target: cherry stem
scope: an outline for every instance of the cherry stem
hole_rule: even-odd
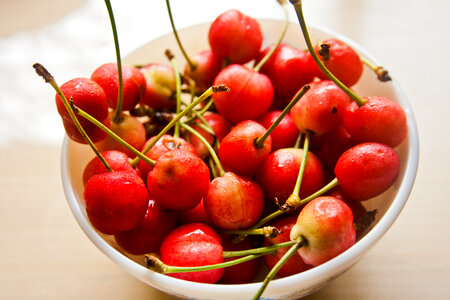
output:
[[[282,120],[290,111],[292,108],[300,99],[310,88],[310,86],[308,85],[304,85],[297,93],[294,97],[277,118],[265,132],[262,136],[254,140],[254,146],[257,148],[261,148],[264,146],[264,142],[276,127]]]
[[[123,84],[122,67],[120,51],[118,38],[117,29],[113,12],[111,4],[109,0],[105,0],[105,2],[110,20],[113,33],[116,56],[118,72],[118,82],[119,86],[117,103],[112,120],[115,123],[120,123],[123,119],[122,113],[123,97]]]
[[[53,76],[47,71],[45,67],[38,63],[36,63],[32,66],[36,69],[35,70],[38,75],[44,78],[45,82],[50,84],[54,89],[57,93],[61,99],[72,120],[79,131],[81,135],[94,152],[101,162],[105,167],[108,172],[112,172],[113,170],[109,164],[98,150],[81,125],[67,99],[56,82]]]
[[[170,2],[169,0],[166,0],[167,9],[169,16],[170,21],[173,31],[175,37],[178,45],[183,55],[186,59],[192,71],[195,71],[197,64],[190,59],[182,44],[176,29],[173,18],[171,9]]]
[[[306,162],[309,150],[310,134],[308,131],[305,134],[304,142],[303,147],[303,154],[298,175],[295,186],[294,187],[293,194],[297,195],[298,197],[300,190],[300,188],[304,173],[306,165]]]
[[[228,234],[250,235],[263,235],[268,238],[274,238],[283,232],[279,230],[275,227],[273,226],[265,226],[267,227],[253,229],[235,230],[229,230],[224,232]]]
[[[86,112],[79,108],[74,105],[76,104],[71,103],[72,108],[77,114],[86,119],[105,132],[112,138],[119,143],[125,147],[138,157],[144,161],[146,163],[151,166],[154,166],[156,162],[143,154],[143,153],[139,151],[129,144],[119,136],[103,124]]]
[[[269,254],[274,252],[278,249],[293,246],[296,242],[294,241],[287,241],[289,242],[285,242],[264,247],[255,248],[251,249],[234,251],[223,251],[223,257],[226,258],[242,256],[244,256],[252,254]]]
[[[384,82],[391,81],[392,79],[390,76],[388,71],[381,66],[377,66],[372,62],[365,58],[361,57],[361,61],[372,70],[375,72],[379,81]]]
[[[143,149],[142,153],[144,154],[148,152],[157,142],[160,138],[164,135],[184,116],[189,112],[196,106],[214,93],[219,92],[229,91],[229,88],[224,85],[217,86],[213,86],[209,88],[200,96],[183,110],[164,127],[155,138],[153,138],[151,142]],[[130,164],[134,167],[136,167],[140,159],[141,158],[137,157],[132,160]]]
[[[210,157],[208,161],[209,169],[210,167],[211,176],[214,178],[218,177],[215,166],[214,160]]]
[[[294,7],[296,12],[301,29],[306,43],[309,51],[311,54],[314,60],[319,67],[327,76],[331,80],[338,86],[353,100],[360,106],[364,105],[365,102],[366,101],[357,95],[340,81],[327,69],[314,50],[308,31],[304,18],[302,8],[302,0],[290,0]]]
[[[181,109],[181,79],[179,69],[175,59],[174,60],[174,56],[170,50],[166,50],[165,53],[168,58],[169,59],[174,70],[176,81],[176,112],[178,115]],[[173,136],[177,138],[180,136],[180,123],[176,121],[175,125],[174,134]]]
[[[206,139],[199,133],[194,129],[188,125],[183,123],[182,122],[181,126],[188,131],[197,137],[205,146],[208,150],[218,169],[220,177],[224,175],[225,173],[224,169],[217,155],[212,147]]]
[[[197,111],[195,110],[193,110],[194,116],[186,120],[185,123],[189,123],[196,119],[198,115],[202,115],[201,116],[206,113],[213,104],[214,103],[213,99],[210,99],[205,106],[201,109]]]
[[[170,266],[165,264],[158,258],[154,255],[148,253],[145,257],[145,261],[146,267],[150,269],[159,273],[165,274],[170,273],[176,273],[193,272],[204,271],[222,268],[231,266],[239,264],[244,262],[249,261],[262,256],[262,254],[253,254],[249,255],[230,261],[216,264],[200,266],[186,267]]]
[[[277,0],[281,6],[283,10],[284,16],[284,21],[281,34],[280,35],[277,41],[273,47],[271,49],[263,58],[253,69],[254,71],[259,72],[262,67],[270,58],[276,50],[281,43],[284,37],[288,27],[289,23],[289,15],[287,7],[286,2],[285,0]]]
[[[303,246],[303,243],[304,239],[300,236],[297,240],[296,242],[283,256],[270,271],[265,278],[262,285],[254,296],[253,299],[254,300],[260,299],[261,296],[271,280],[275,277],[277,273],[282,267],[289,259],[292,255],[296,253],[299,248]]]
[[[298,135],[297,139],[295,143],[294,148],[298,149],[300,146],[301,141],[303,134],[301,131]]]

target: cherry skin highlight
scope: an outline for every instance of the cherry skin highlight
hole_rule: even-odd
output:
[[[117,233],[114,237],[119,246],[127,252],[136,255],[142,255],[148,253],[154,253],[158,252],[162,242],[167,235],[173,230],[175,229],[178,215],[175,211],[171,211],[158,205],[154,200],[150,199],[146,213],[143,219],[138,223],[136,227],[130,230]]]
[[[166,264],[172,266],[178,266],[187,267],[208,265],[222,263],[223,261],[223,248],[221,244],[221,239],[220,235],[208,226],[200,223],[191,223],[179,227],[172,231],[164,240],[160,248],[160,252],[161,260]],[[206,283],[214,283],[220,280],[224,272],[223,268],[213,270],[181,273],[170,273],[166,275],[190,281]]]
[[[177,150],[173,150],[162,155],[156,162],[154,167],[147,176],[147,186],[151,197],[161,205],[167,208],[177,210],[189,209],[194,207],[199,204],[203,196],[208,190],[210,175],[207,165],[197,156],[189,152]]]
[[[256,58],[260,50],[262,44],[263,38],[262,32],[259,23],[254,19],[241,13],[240,11],[234,9],[223,13],[217,17],[215,21],[211,24],[208,35],[209,44],[213,52],[216,56],[228,59],[231,63],[244,64]]]
[[[150,64],[140,69],[146,80],[146,90],[144,96],[141,101],[141,103],[149,106],[157,110],[171,109],[175,107],[176,103],[175,99],[176,87],[176,80],[175,73],[172,67],[161,63],[153,63],[155,64]]]
[[[121,171],[138,172],[129,164],[129,157],[124,153],[119,151],[113,150],[109,150],[111,151],[106,151],[101,153],[101,154],[114,171]],[[84,170],[83,175],[83,180],[84,186],[90,178],[95,175],[108,172],[104,165],[102,163],[100,159],[96,156],[87,164]]]
[[[274,245],[290,241],[290,235],[291,229],[297,221],[297,216],[290,216],[279,220],[272,225],[283,233],[279,234],[274,238],[264,238],[264,246]],[[306,264],[303,260],[298,253],[295,253],[281,268],[277,273],[277,277],[284,277],[296,274],[302,272],[311,268],[311,266]],[[288,250],[288,248],[281,248],[276,250],[274,254],[264,255],[264,261],[268,268],[272,269]]]
[[[357,143],[370,142],[376,142],[385,144],[391,147],[397,147],[405,139],[408,130],[407,127],[406,114],[400,105],[384,97],[378,96],[363,97],[366,101],[364,105],[359,108],[354,102],[349,105],[344,113],[343,122],[345,128]]]
[[[352,86],[358,82],[363,72],[363,64],[358,54],[347,44],[337,39],[329,39],[321,42],[325,44],[329,46],[329,54],[324,57],[319,56],[319,57],[330,72],[339,79],[342,83],[348,87]],[[329,79],[319,68],[318,73],[318,77],[322,79]],[[315,45],[315,52],[318,53],[319,49],[319,45]]]
[[[280,122],[275,128],[270,135],[272,140],[272,144],[271,149],[272,152],[279,149],[293,147],[295,144],[299,134],[299,131],[294,123],[290,114],[287,114]],[[267,129],[273,124],[283,111],[277,110],[274,111],[269,111],[262,115],[257,121]]]
[[[393,184],[397,177],[399,172],[400,161],[397,153],[391,147],[377,143],[364,143],[355,146],[344,152],[337,162],[334,170],[341,190],[346,197],[351,200],[363,201],[376,196],[380,194],[389,188]]]
[[[302,86],[311,82],[312,82],[317,72],[315,63],[312,57],[308,52],[298,49],[287,44],[280,44],[272,55],[261,68],[260,72],[267,75],[270,79],[273,85],[275,98],[285,99],[287,98],[291,99]],[[268,47],[260,53],[258,60],[261,60],[273,47],[273,45]]]
[[[96,82],[86,78],[75,78],[65,83],[60,87],[62,92],[68,100],[72,99],[72,103],[98,120],[108,127],[110,126],[110,120],[108,116],[108,104],[106,95],[102,88]],[[58,112],[62,119],[64,127],[69,138],[79,143],[87,143],[81,135],[75,125],[65,107],[60,97],[56,93],[55,100]],[[85,131],[93,142],[98,142],[106,137],[106,133],[82,117],[76,116]]]
[[[217,76],[213,85],[218,85],[223,84],[231,89],[229,93],[217,93],[212,96],[218,112],[232,123],[235,124],[245,120],[255,120],[269,109],[273,100],[273,87],[269,78],[265,75],[241,65],[233,64],[222,70]]]
[[[251,178],[268,156],[271,150],[271,138],[270,136],[265,140],[262,148],[255,147],[255,140],[263,135],[266,130],[262,125],[254,121],[249,120],[241,122],[234,127],[230,132],[222,141],[218,153],[220,160],[225,168],[237,174]]]
[[[276,198],[281,205],[284,204],[285,200],[292,194],[298,175],[301,163],[304,153],[303,149],[289,148],[284,149],[280,149],[270,154],[270,155],[258,171],[256,179],[264,191],[265,197],[273,202]],[[304,173],[299,194],[300,198],[304,198],[312,194],[325,185],[325,173],[322,165],[318,158],[312,152],[308,152]]]
[[[143,180],[134,172],[118,171],[99,174],[92,176],[85,185],[84,198],[88,217],[93,226],[99,231],[106,234],[115,234],[122,231],[133,229],[143,218],[148,206],[149,196]]]
[[[216,226],[222,229],[229,230],[243,229],[249,227],[258,221],[262,214],[264,207],[264,197],[261,189],[255,181],[237,175],[231,172],[227,172],[221,177],[217,177],[212,181],[204,198],[204,207],[206,212]]]
[[[351,209],[342,201],[336,198],[327,196],[317,197],[306,205],[299,214],[296,224],[292,227],[290,235],[290,240],[296,240],[300,235],[307,241],[298,251],[304,262],[313,266],[317,266],[324,263],[340,254],[352,246],[355,242],[355,230],[353,224],[353,217]]]
[[[290,114],[300,132],[304,133],[309,132],[318,135],[322,135],[335,129],[342,123],[342,116],[348,105],[351,101],[350,97],[331,81],[327,80],[319,82],[314,82],[310,84],[311,88],[292,108]]]
[[[122,111],[128,111],[134,108],[144,95],[146,87],[146,82],[144,76],[140,71],[140,70],[132,66],[126,65],[122,65],[123,95]],[[112,109],[116,108],[118,97],[118,69],[116,63],[106,63],[99,67],[92,73],[91,78],[101,86],[106,93],[109,105]]]

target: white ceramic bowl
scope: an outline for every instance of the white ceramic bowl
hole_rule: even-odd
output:
[[[401,165],[399,177],[392,187],[380,196],[363,203],[369,211],[376,208],[378,212],[375,221],[364,236],[352,247],[337,257],[317,267],[296,275],[274,280],[270,283],[263,295],[265,299],[294,299],[310,294],[344,272],[357,262],[386,232],[398,217],[410,194],[417,171],[419,150],[417,129],[414,117],[406,97],[395,80],[385,83],[379,82],[371,70],[365,69],[363,76],[354,89],[360,96],[377,95],[384,96],[399,103],[404,109],[407,115],[409,132],[406,140],[396,149],[401,159]],[[93,156],[93,152],[86,146],[74,143],[66,137],[62,149],[62,181],[67,200],[75,218],[85,233],[97,247],[118,265],[137,278],[157,289],[176,296],[192,299],[251,299],[260,286],[260,283],[233,285],[204,284],[184,281],[150,271],[143,266],[143,257],[127,255],[121,251],[112,238],[98,233],[89,223],[83,203],[82,173],[86,164]],[[153,62],[168,62],[164,55],[164,49],[172,49],[181,66],[184,60],[171,33],[150,42],[139,48],[126,58],[126,62],[133,64],[143,64]],[[209,24],[201,24],[178,30],[188,53],[195,53],[208,48],[207,35]],[[339,38],[349,44],[361,55],[378,64],[375,58],[355,43],[342,35],[321,28],[311,27],[310,32],[313,41],[333,37]],[[274,20],[259,20],[264,34],[264,45],[273,43],[281,30],[282,22]],[[283,41],[302,49],[306,49],[298,24],[291,23]]]

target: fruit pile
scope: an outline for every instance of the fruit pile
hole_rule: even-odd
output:
[[[360,80],[365,64],[376,72],[380,80],[390,80],[386,71],[367,62],[341,40],[331,39],[312,44],[304,20],[300,1],[291,1],[298,17],[308,49],[299,49],[282,42],[287,23],[286,1],[279,1],[285,12],[285,25],[278,41],[262,50],[263,34],[258,21],[236,10],[225,11],[210,25],[208,37],[210,48],[190,57],[183,48],[172,19],[169,1],[167,5],[174,32],[187,63],[182,73],[171,51],[166,51],[168,63],[148,63],[138,66],[122,65],[111,4],[105,0],[111,19],[118,63],[107,63],[97,68],[89,78],[77,78],[58,86],[48,71],[40,64],[34,64],[36,71],[57,91],[56,104],[68,137],[76,142],[89,144],[97,155],[85,167],[83,175],[85,208],[90,222],[101,233],[114,236],[117,243],[124,251],[133,255],[145,255],[145,264],[150,269],[182,279],[207,283],[244,283],[253,281],[264,263],[270,271],[254,299],[258,299],[271,279],[299,273],[324,263],[351,247],[373,220],[376,211],[367,211],[361,202],[383,193],[393,184],[399,174],[400,160],[394,148],[400,145],[407,135],[406,115],[398,104],[381,96],[359,97],[350,88]]]

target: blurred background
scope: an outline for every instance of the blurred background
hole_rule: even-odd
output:
[[[91,244],[76,223],[65,201],[60,180],[60,149],[64,133],[61,121],[55,107],[53,89],[34,73],[32,64],[38,62],[46,66],[59,84],[76,77],[89,77],[93,70],[105,62],[115,61],[113,38],[104,2],[100,0],[20,0],[0,0],[0,237],[0,299],[173,299],[133,278],[115,265]],[[421,147],[420,164],[415,186],[406,207],[393,227],[371,252],[356,266],[308,299],[400,299],[447,298],[449,293],[450,265],[449,205],[450,151],[450,94],[447,90],[450,46],[449,0],[415,1],[395,0],[317,0],[303,2],[307,22],[329,28],[350,38],[374,55],[400,84],[409,98],[418,123]],[[122,56],[150,40],[171,31],[165,1],[112,0],[121,48]],[[235,0],[221,1],[193,0],[189,1],[171,0],[172,10],[177,28],[201,22],[208,22],[227,9],[236,8],[253,17],[283,19],[283,14],[275,0]],[[295,11],[290,7],[290,19],[296,22]]]

